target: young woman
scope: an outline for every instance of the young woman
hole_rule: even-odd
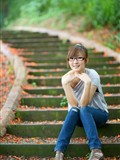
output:
[[[68,103],[68,113],[65,120],[58,138],[55,150],[56,153],[55,160],[63,160],[65,150],[66,150],[76,126],[78,125],[84,127],[85,132],[88,139],[88,144],[91,151],[91,154],[89,160],[104,160],[104,158],[103,154],[101,150],[101,143],[98,136],[97,127],[104,125],[108,119],[109,114],[107,109],[107,105],[104,98],[100,82],[100,78],[97,72],[93,69],[91,69],[85,68],[87,62],[88,56],[87,49],[81,44],[77,44],[71,48],[68,53],[67,58],[68,65],[70,66],[71,70],[65,74],[62,78],[62,84]]]

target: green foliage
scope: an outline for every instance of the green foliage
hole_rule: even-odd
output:
[[[85,159],[89,159],[90,157],[90,153],[87,153],[85,157],[87,158]]]
[[[32,85],[34,87],[38,86],[37,85],[36,82],[32,82],[31,86]]]
[[[68,104],[66,96],[64,96],[61,101],[60,104],[61,107],[66,107]]]
[[[88,9],[86,11],[86,15],[91,22],[91,24],[95,27],[103,26],[108,25],[112,25],[116,27],[116,29],[120,29],[120,12],[118,12],[120,5],[120,0],[105,0],[107,1],[103,0],[91,0],[93,1],[89,1],[88,5]]]
[[[8,73],[9,75],[14,73],[14,69],[12,65],[10,63],[9,66]]]
[[[29,0],[29,3],[27,3],[22,6],[21,5],[20,11],[21,9],[21,17],[24,17],[22,18],[26,17],[31,18],[28,20],[32,21],[31,20],[33,21],[37,19],[35,18],[39,19],[40,16],[44,13],[45,13],[46,10],[47,12],[50,2],[49,0],[39,1],[41,0],[32,1],[34,0]]]
[[[21,100],[23,106],[25,103],[23,97]]]
[[[60,22],[61,18],[62,20],[61,15],[65,15],[63,16],[66,17],[66,20],[69,19],[74,16],[85,17],[85,21],[81,30],[82,30],[87,27],[99,27],[107,25],[119,30],[120,28],[120,14],[119,10],[120,6],[120,0],[34,0],[36,1],[30,0],[2,0],[2,11],[0,15],[0,17],[4,17],[4,16],[7,12],[7,18],[5,18],[5,23],[8,24],[13,21],[17,19],[27,19],[29,23],[33,22],[37,23],[47,18],[56,17]],[[67,21],[62,23],[63,27],[64,27],[64,23],[67,23]],[[7,11],[6,13],[6,9],[7,7]]]
[[[105,45],[114,50],[116,50],[117,46],[120,46],[120,33],[118,33],[118,34],[114,36],[115,35],[111,35],[107,41],[107,43]]]
[[[15,114],[16,118],[21,118],[21,115],[19,111],[18,110]]]
[[[63,11],[69,15],[73,16],[76,15],[80,14],[84,11],[86,4],[87,0],[62,0],[58,1],[54,0],[51,0],[51,5],[52,9],[57,8],[55,9]]]
[[[115,37],[117,44],[120,44],[120,31]]]
[[[21,12],[20,11],[20,7],[27,1],[23,0],[22,1],[16,0],[11,0],[13,1],[7,0],[8,2],[8,16],[6,22],[7,25],[9,22],[9,21],[13,21],[18,18],[19,18]]]

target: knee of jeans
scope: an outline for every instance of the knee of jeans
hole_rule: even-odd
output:
[[[80,109],[80,113],[83,113],[88,112],[88,107],[81,107]]]
[[[79,108],[75,107],[72,107],[71,110],[73,112],[77,112],[78,113],[79,112]]]
[[[78,114],[79,116],[79,110],[80,112],[79,108],[75,107],[72,107],[69,112],[69,115],[74,115]]]
[[[79,108],[75,107],[72,107],[69,112],[68,115],[69,118],[70,116],[72,120],[74,120],[77,119],[75,120],[79,119]]]

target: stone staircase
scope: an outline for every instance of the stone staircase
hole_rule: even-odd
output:
[[[25,86],[23,86],[23,94],[20,101],[20,106],[18,106],[16,113],[16,118],[7,128],[7,133],[4,139],[6,140],[0,143],[0,154],[5,155],[12,155],[30,157],[30,156],[49,157],[54,157],[54,147],[63,122],[67,112],[67,106],[60,106],[61,102],[64,97],[64,92],[61,86],[61,76],[68,70],[66,66],[66,56],[68,49],[72,44],[68,41],[61,40],[56,36],[50,36],[46,33],[31,32],[23,31],[2,31],[2,38],[3,42],[9,44],[13,49],[17,49],[17,52],[24,62],[24,63],[27,68],[27,80],[28,84]],[[120,89],[120,64],[115,61],[114,57],[108,57],[105,53],[101,52],[95,52],[94,49],[88,49],[89,56],[89,60],[88,67],[93,68],[99,73],[101,77],[101,81],[106,100],[108,104],[110,115],[109,120],[105,126],[98,129],[99,135],[103,145],[103,150],[106,157],[120,156]],[[90,153],[87,143],[87,140],[83,128],[76,128],[71,141],[65,154],[66,157],[83,157]]]

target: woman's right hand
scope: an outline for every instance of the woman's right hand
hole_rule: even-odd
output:
[[[76,78],[75,71],[74,70],[70,70],[70,71],[66,73],[66,74],[62,76],[62,85],[64,85],[69,84],[72,80]]]

